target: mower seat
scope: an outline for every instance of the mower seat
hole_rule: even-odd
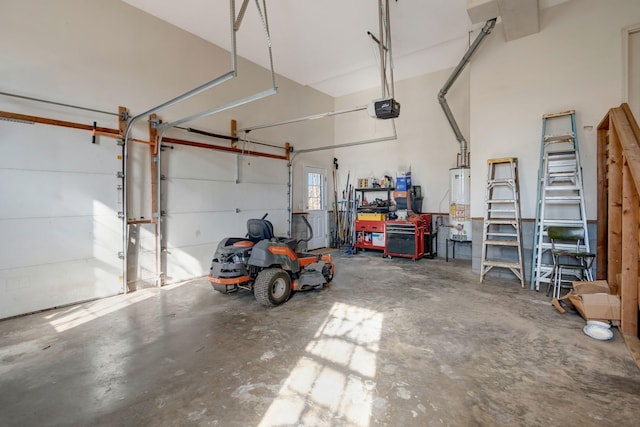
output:
[[[252,242],[256,243],[265,239],[269,240],[274,237],[273,226],[270,221],[263,219],[249,219],[247,222],[247,236]]]

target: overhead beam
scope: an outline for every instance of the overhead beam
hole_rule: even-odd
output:
[[[503,23],[503,30],[506,41],[510,41],[540,32],[539,31],[539,11],[538,0],[498,0],[498,7]]]
[[[493,18],[500,16],[497,0],[467,0],[467,12],[472,23],[475,24],[483,23]]]

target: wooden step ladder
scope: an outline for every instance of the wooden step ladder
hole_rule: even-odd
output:
[[[589,245],[581,166],[576,128],[575,110],[543,115],[542,139],[539,172],[538,191],[531,272],[531,289],[539,291],[541,283],[549,283],[553,272],[553,260],[551,254],[551,243],[547,234],[547,227],[555,226],[580,227],[584,229],[585,239],[580,251],[589,252]],[[555,245],[557,249],[575,250],[575,245],[566,248]]]
[[[481,272],[480,282],[482,283],[487,273],[494,267],[510,269],[520,281],[524,288],[524,269],[521,230],[521,218],[519,196],[519,186],[517,162],[517,157],[487,159],[488,168],[485,201],[485,211],[483,227],[483,238]]]

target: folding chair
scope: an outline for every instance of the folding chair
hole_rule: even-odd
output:
[[[581,227],[573,227],[551,226],[547,228],[548,236],[551,242],[551,249],[554,265],[552,275],[547,290],[547,296],[553,283],[553,298],[559,298],[563,286],[562,283],[567,282],[571,283],[573,279],[563,279],[563,275],[571,275],[571,277],[581,281],[592,281],[593,277],[591,271],[591,267],[595,259],[595,253],[587,252],[580,249],[584,246],[585,230]],[[564,286],[566,289],[572,286]]]

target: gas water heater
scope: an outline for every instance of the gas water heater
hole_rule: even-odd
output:
[[[472,223],[470,213],[470,167],[457,167],[450,169],[450,208],[449,223],[450,225],[449,240],[468,241],[472,239]]]

